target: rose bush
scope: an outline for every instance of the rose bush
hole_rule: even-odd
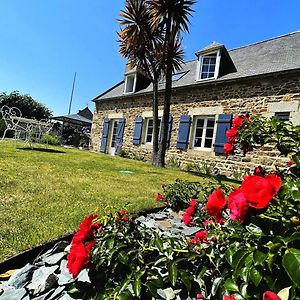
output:
[[[100,299],[177,299],[237,299],[287,300],[300,299],[300,159],[299,151],[300,128],[278,120],[267,120],[263,118],[241,116],[233,119],[233,127],[237,132],[235,138],[229,134],[231,144],[234,148],[240,147],[246,152],[256,147],[272,142],[283,155],[289,155],[292,161],[285,169],[268,172],[261,167],[255,168],[253,175],[246,176],[238,188],[225,187],[219,182],[204,188],[180,182],[164,187],[164,194],[158,195],[158,201],[166,201],[172,208],[185,210],[183,221],[189,225],[196,225],[200,228],[193,238],[170,238],[135,223],[128,215],[127,209],[98,218],[91,217],[84,221],[78,232],[74,237],[68,263],[70,271],[76,276],[82,268],[90,267],[89,273],[91,282],[83,287],[75,283],[70,289],[70,293],[76,293],[76,297]]]

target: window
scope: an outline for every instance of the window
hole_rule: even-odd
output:
[[[218,72],[220,56],[219,58],[219,52],[214,52],[216,53],[207,54],[200,57],[200,63],[199,76],[199,80],[204,80],[208,79],[217,78]]]
[[[153,140],[153,120],[152,118],[148,118],[147,120],[146,118],[146,124],[145,139],[145,143],[148,144],[152,144]],[[160,130],[160,121],[161,121],[159,118],[158,122],[159,132]]]
[[[194,127],[193,142],[192,144],[194,149],[210,150],[212,147],[213,143],[213,139],[215,122],[215,118],[213,117],[196,117],[194,121]]]
[[[277,119],[285,121],[289,121],[290,116],[290,112],[275,112],[275,116]]]
[[[127,75],[125,81],[125,88],[124,93],[133,93],[135,89],[136,75],[134,74],[132,75]]]

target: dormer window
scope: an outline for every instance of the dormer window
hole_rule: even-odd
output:
[[[218,77],[220,60],[220,51],[215,52],[204,54],[201,56],[199,56],[199,65],[200,63],[199,71],[199,75],[198,80],[202,80],[215,79]]]
[[[130,74],[132,75],[127,75],[125,78],[125,85],[124,94],[130,93],[134,93],[135,92],[136,80],[136,74]]]

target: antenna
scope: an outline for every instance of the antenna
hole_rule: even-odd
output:
[[[69,106],[68,115],[70,115],[71,108],[73,96],[75,84],[76,78],[76,74],[77,74],[75,71],[73,82],[71,94]]]

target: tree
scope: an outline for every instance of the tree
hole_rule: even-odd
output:
[[[164,103],[161,136],[161,140],[159,146],[159,160],[158,164],[163,167],[165,166],[165,157],[167,145],[167,141],[168,123],[170,115],[170,109],[172,89],[172,75],[175,70],[179,69],[181,64],[183,61],[183,51],[180,47],[181,43],[181,32],[188,32],[189,18],[193,12],[192,5],[197,1],[191,0],[148,0],[152,16],[152,26],[162,28],[164,33],[164,42],[162,50],[163,51],[162,56],[163,69],[165,77]]]
[[[161,72],[161,51],[163,40],[163,35],[159,28],[152,26],[150,10],[146,1],[138,0],[127,0],[125,6],[125,10],[120,12],[120,18],[119,22],[122,27],[118,34],[119,36],[120,51],[121,55],[127,58],[128,63],[132,68],[137,67],[138,70],[143,72],[151,81],[153,85],[153,99],[152,103],[153,117],[153,141],[152,162],[153,166],[158,164],[158,137],[159,133],[158,120],[158,82]]]
[[[52,113],[47,107],[33,99],[30,95],[23,95],[18,92],[18,91],[14,91],[9,94],[8,94],[4,92],[0,93],[0,106],[1,108],[4,104],[10,107],[16,107],[21,110],[22,116],[22,117],[35,119],[39,120],[43,119],[47,119],[52,116]]]
[[[193,11],[191,7],[195,2],[194,0],[150,0],[146,1],[138,0],[126,0],[125,10],[120,13],[121,18],[120,22],[121,26],[126,26],[119,32],[120,42],[120,53],[127,58],[130,65],[141,69],[153,83],[153,121],[154,125],[153,146],[153,157],[152,161],[154,165],[165,166],[165,156],[167,145],[168,122],[169,122],[172,85],[172,75],[174,71],[179,69],[183,61],[183,51],[181,47],[181,32],[188,32],[189,17]],[[158,148],[158,80],[163,72],[165,79],[164,105],[161,129],[161,138]]]

